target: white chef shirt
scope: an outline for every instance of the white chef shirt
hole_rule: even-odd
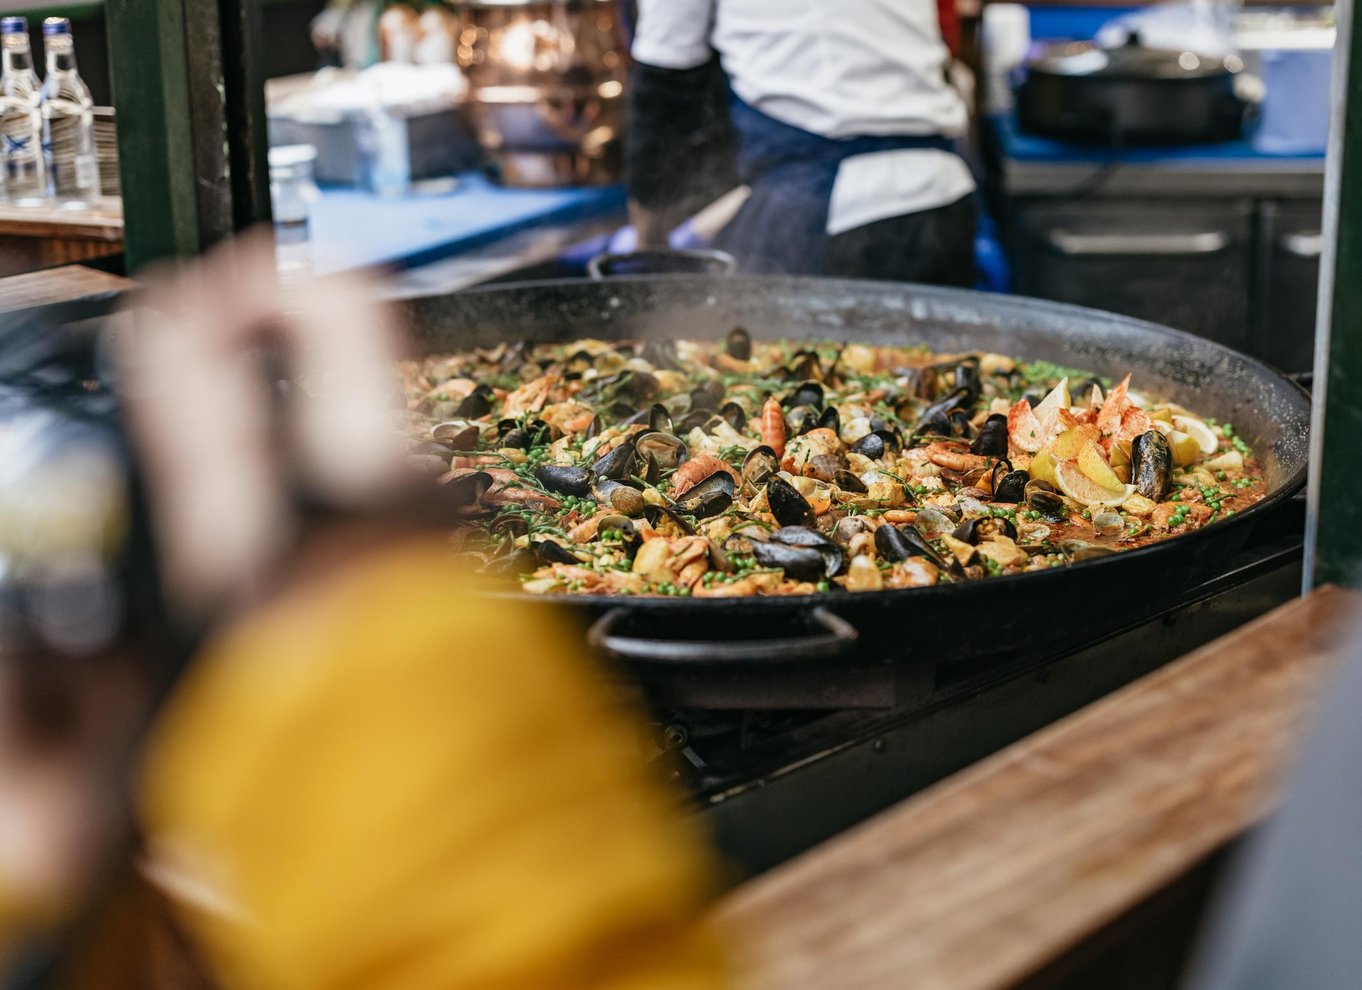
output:
[[[962,135],[966,125],[966,105],[944,75],[950,56],[941,38],[935,0],[638,0],[638,22],[632,53],[637,61],[660,68],[683,69],[702,65],[716,49],[735,93],[752,107],[780,121],[826,137],[845,138],[866,135]],[[904,149],[853,156],[840,164],[831,199],[826,231],[831,235],[882,219],[946,205],[974,191],[974,181],[960,157],[935,149]]]

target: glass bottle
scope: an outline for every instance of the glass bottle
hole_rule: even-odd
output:
[[[39,106],[41,89],[34,69],[26,17],[10,16],[0,19],[0,157],[3,161],[4,197],[8,203],[18,205],[36,205],[46,200],[47,184],[42,145],[42,126]]]
[[[89,205],[98,197],[100,186],[94,135],[93,101],[88,88],[77,72],[69,18],[51,17],[43,22],[44,45],[46,52],[46,72],[41,93],[43,147],[51,193],[58,203],[72,207]]]

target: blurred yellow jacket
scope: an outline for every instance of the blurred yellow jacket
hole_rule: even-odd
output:
[[[698,990],[722,985],[720,953],[699,920],[715,878],[702,846],[669,794],[646,776],[636,727],[605,693],[583,653],[581,633],[546,606],[480,597],[450,568],[447,547],[435,541],[410,543],[349,565],[249,617],[206,649],[174,696],[147,749],[139,801],[155,876],[172,891],[217,977],[231,990],[310,990],[436,988],[581,990]]]

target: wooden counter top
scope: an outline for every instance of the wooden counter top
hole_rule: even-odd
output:
[[[1292,602],[734,891],[717,911],[718,921],[736,942],[738,987],[747,990],[886,990],[908,986],[923,990],[997,990],[1033,974],[1240,835],[1267,812],[1316,686],[1340,650],[1348,616],[1362,614],[1362,595],[1329,587]]]

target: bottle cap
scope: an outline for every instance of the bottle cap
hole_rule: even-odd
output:
[[[49,17],[44,20],[42,30],[43,36],[65,35],[69,35],[71,31],[70,19],[63,17]]]
[[[20,16],[8,16],[0,19],[0,34],[26,33],[28,29],[27,18]]]

